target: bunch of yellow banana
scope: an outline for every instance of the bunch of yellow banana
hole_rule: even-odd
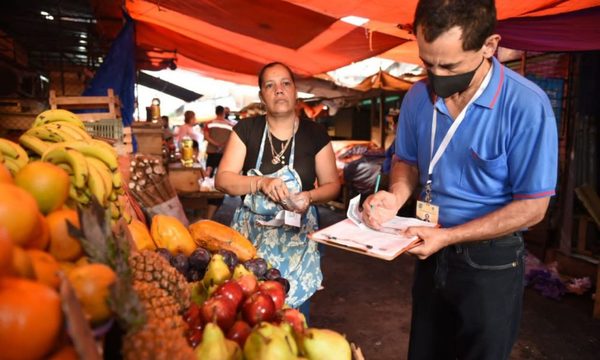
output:
[[[0,137],[0,163],[7,167],[13,176],[23,167],[29,162],[29,157],[26,151],[18,144],[9,140]]]
[[[118,195],[123,194],[121,175],[117,163],[116,151],[108,144],[99,140],[91,139],[87,141],[69,141],[52,144],[42,153],[41,160],[51,162],[58,165],[67,171],[71,177],[70,197],[80,203],[87,204],[93,196],[105,207],[110,208],[116,218],[120,216],[120,209],[117,205]],[[112,208],[118,208],[119,214]]]
[[[113,147],[104,141],[93,139],[86,131],[83,122],[74,114],[66,110],[58,109],[45,111],[38,116],[30,129],[25,132],[19,139],[20,144],[41,159],[55,164],[67,171],[71,179],[70,198],[78,203],[87,204],[94,196],[106,209],[110,208],[113,218],[119,218],[122,213],[122,207],[118,201],[118,195],[123,194],[121,175],[118,167],[117,152]]]

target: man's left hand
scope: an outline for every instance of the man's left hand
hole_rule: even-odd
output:
[[[416,256],[420,259],[423,260],[450,244],[448,229],[425,227],[411,227],[406,230],[405,235],[408,236],[418,236],[423,242],[419,245],[407,251],[411,254]]]

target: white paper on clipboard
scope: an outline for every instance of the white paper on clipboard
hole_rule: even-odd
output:
[[[404,232],[408,227],[417,226],[422,226],[433,227],[437,225],[414,218],[396,217],[383,224],[382,229],[376,230],[367,227],[362,221],[362,216],[358,210],[358,204],[360,200],[360,196],[354,198],[351,202],[356,200],[355,207],[350,206],[347,213],[348,218],[311,234],[310,238],[315,241],[329,245],[339,247],[345,249],[388,260],[393,259],[412,247],[420,241],[416,236],[405,236]]]

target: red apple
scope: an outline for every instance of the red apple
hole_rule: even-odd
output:
[[[226,336],[227,338],[234,341],[238,343],[241,349],[243,349],[246,339],[250,333],[251,333],[252,329],[248,323],[242,320],[237,320],[229,330]]]
[[[242,289],[244,296],[244,298],[248,298],[258,290],[258,282],[256,278],[253,274],[248,274],[240,277],[236,280],[235,281],[239,284]]]
[[[270,296],[260,292],[252,294],[248,299],[246,299],[243,305],[242,312],[243,319],[247,321],[252,327],[262,321],[271,321],[275,315],[275,306]]]
[[[259,292],[269,295],[272,299],[275,306],[276,311],[281,310],[284,304],[285,298],[285,290],[282,284],[276,281],[270,280],[259,283]]]
[[[278,314],[282,322],[286,322],[290,324],[295,332],[298,334],[302,334],[307,326],[305,318],[303,314],[297,309],[288,308],[281,310]]]
[[[190,330],[187,335],[187,338],[188,342],[192,348],[194,348],[202,342],[203,331],[200,329],[193,329],[195,330]]]
[[[244,297],[243,289],[238,283],[232,280],[229,280],[219,286],[213,295],[221,295],[230,300],[235,309],[238,309]]]
[[[202,318],[205,323],[216,321],[217,325],[225,332],[232,326],[235,321],[236,314],[236,310],[231,302],[223,296],[214,296],[205,301],[201,308]]]
[[[200,308],[196,303],[192,303],[185,313],[183,317],[185,322],[189,324],[190,323],[196,319],[200,318]]]

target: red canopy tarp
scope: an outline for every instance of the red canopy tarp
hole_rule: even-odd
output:
[[[136,22],[136,42],[139,51],[138,62],[140,68],[159,68],[169,65],[163,57],[174,57],[179,67],[191,69],[212,77],[242,83],[255,84],[257,72],[262,65],[272,61],[285,62],[300,76],[312,76],[379,54],[397,61],[419,63],[414,37],[409,32],[417,0],[325,0],[291,0],[287,1],[265,0],[248,1],[244,0],[164,0],[156,1],[126,0],[125,9]],[[600,0],[530,0],[524,1],[496,0],[499,22],[498,30],[504,39],[500,45],[521,50],[553,51],[592,50],[600,49],[600,27],[594,26],[598,19]],[[91,0],[98,15],[119,14],[121,0]],[[360,16],[370,20],[363,26],[350,25],[339,19],[348,15]],[[109,37],[111,31],[116,34],[118,24],[102,22],[103,16],[99,16],[99,25]]]

